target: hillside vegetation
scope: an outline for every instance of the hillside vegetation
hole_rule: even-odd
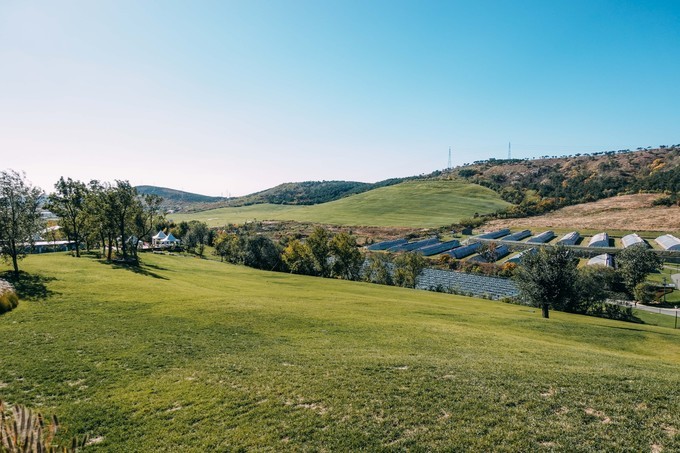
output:
[[[443,174],[445,178],[460,178],[492,188],[505,200],[515,204],[503,216],[520,217],[544,213],[565,206],[593,201],[618,195],[642,192],[666,192],[672,194],[671,204],[677,203],[677,195],[680,190],[680,146],[648,150],[609,152],[568,157],[527,160],[489,160],[457,168]]]
[[[412,178],[395,178],[373,183],[367,183],[351,181],[311,181],[284,183],[262,191],[239,197],[212,197],[154,186],[137,186],[138,192],[142,194],[155,194],[164,197],[164,208],[182,211],[191,211],[211,209],[222,207],[234,207],[247,206],[255,204],[313,205],[331,201],[377,188],[393,185]]]
[[[510,206],[493,191],[480,186],[459,181],[435,180],[416,180],[380,188],[334,201],[312,206],[294,206],[263,204],[234,208],[224,208],[184,214],[175,213],[168,217],[176,222],[187,220],[198,220],[207,222],[210,226],[221,226],[230,223],[240,223],[252,220],[287,220],[342,225],[389,226],[418,227],[434,227],[447,225],[478,213],[489,213]]]
[[[15,310],[0,316],[0,335],[6,342],[0,354],[0,398],[59,415],[64,437],[87,434],[94,440],[91,451],[219,451],[245,449],[346,451],[396,449],[500,451],[679,451],[680,395],[676,390],[680,368],[680,333],[674,330],[557,313],[545,321],[535,309],[456,296],[358,283],[266,272],[209,261],[172,256],[144,255],[145,266],[135,272],[91,259],[52,254],[28,256],[24,266],[31,274],[30,285],[18,285],[25,300]]]

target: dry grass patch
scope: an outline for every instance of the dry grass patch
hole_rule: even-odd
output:
[[[652,206],[652,202],[661,196],[660,194],[637,194],[619,196],[588,203],[569,206],[544,215],[528,218],[495,220],[490,223],[488,229],[494,229],[503,227],[518,228],[540,228],[571,229],[582,230],[586,229],[597,230],[654,231],[671,231],[680,229],[680,208]]]

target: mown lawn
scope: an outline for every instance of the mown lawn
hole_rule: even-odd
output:
[[[0,398],[58,415],[66,429],[63,436],[88,434],[99,441],[90,450],[121,451],[327,450],[620,451],[680,450],[680,331],[557,313],[548,320],[541,319],[539,310],[483,300],[381,286],[257,271],[212,261],[173,256],[143,255],[146,264],[140,273],[88,259],[55,254],[28,257],[22,265],[33,277],[19,289],[34,299],[22,301],[17,309],[0,317]]]
[[[192,220],[206,221],[210,226],[222,226],[228,223],[241,223],[254,220],[288,220],[317,223],[343,225],[425,227],[436,227],[450,224],[475,214],[490,213],[510,205],[490,189],[474,184],[457,181],[412,181],[373,190],[331,202],[310,206],[275,205],[263,204],[241,207],[223,208],[187,214],[173,214],[169,217],[176,222]]]

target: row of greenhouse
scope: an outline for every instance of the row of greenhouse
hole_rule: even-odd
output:
[[[498,241],[492,255],[492,261],[497,261],[504,258],[510,254],[509,246],[513,242],[520,242],[524,244],[548,244],[557,237],[554,231],[548,230],[535,235],[529,230],[518,231],[513,233],[507,228],[480,234],[470,238],[467,244],[463,244],[458,240],[441,241],[435,237],[413,241],[402,239],[380,242],[367,246],[369,251],[405,252],[409,251],[418,252],[425,256],[442,255],[448,255],[458,260],[476,254],[482,246],[482,241]],[[680,251],[680,239],[670,234],[658,236],[655,241],[664,251]],[[600,248],[612,248],[613,241],[606,231],[594,235],[589,239],[587,247],[595,249]],[[623,248],[634,246],[651,247],[646,241],[635,232],[621,237],[621,243]],[[577,230],[564,235],[552,244],[556,245],[575,246],[584,239]],[[613,255],[606,253],[590,259],[589,264],[613,265]],[[506,262],[519,262],[524,254],[534,252],[533,248],[520,252],[509,258]],[[470,259],[485,261],[489,259],[489,253],[486,259],[477,254]]]

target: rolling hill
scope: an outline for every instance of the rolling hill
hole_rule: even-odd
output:
[[[88,434],[93,441],[88,451],[192,451],[284,450],[375,451],[379,450],[470,451],[680,451],[680,394],[676,390],[680,369],[680,331],[554,312],[547,321],[537,309],[470,298],[360,283],[260,271],[211,261],[173,256],[143,255],[144,266],[138,270],[116,267],[87,256],[80,259],[55,253],[29,256],[22,264],[27,273],[19,308],[0,316],[0,336],[6,341],[0,353],[0,398],[58,416],[62,427],[60,439]]]
[[[240,207],[229,207],[190,213],[175,213],[168,217],[176,222],[192,220],[206,221],[211,227],[254,220],[290,220],[304,222],[344,225],[424,227],[436,227],[450,224],[478,213],[489,213],[511,205],[501,199],[497,193],[484,187],[459,181],[437,180],[416,180],[379,188],[326,203],[309,206],[298,206],[263,204]]]
[[[349,195],[365,192],[376,188],[385,187],[415,178],[395,178],[373,183],[366,183],[351,181],[311,181],[288,183],[284,183],[262,191],[239,197],[214,197],[202,195],[156,186],[136,186],[138,193],[159,195],[164,198],[163,206],[167,209],[183,211],[193,211],[211,209],[222,207],[236,207],[260,204],[311,205],[333,201]]]

